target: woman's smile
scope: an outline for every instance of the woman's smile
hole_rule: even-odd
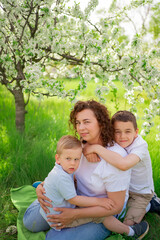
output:
[[[82,137],[85,137],[88,133],[80,133],[81,138]]]

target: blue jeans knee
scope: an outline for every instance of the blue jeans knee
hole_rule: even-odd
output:
[[[30,231],[33,232],[37,232],[49,230],[50,226],[49,225],[46,221],[42,216],[39,211],[40,209],[40,202],[39,204],[38,200],[35,200],[27,209],[24,215],[23,219],[23,223],[26,228]]]

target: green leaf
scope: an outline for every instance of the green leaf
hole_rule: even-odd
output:
[[[121,236],[123,235],[117,234],[115,235],[114,235],[106,239],[107,240],[126,240]]]

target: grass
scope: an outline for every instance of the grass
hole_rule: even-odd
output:
[[[16,225],[17,212],[10,200],[10,187],[18,187],[25,184],[31,184],[35,181],[44,179],[52,168],[54,164],[54,158],[57,141],[62,135],[70,133],[68,126],[68,120],[71,107],[71,103],[65,100],[61,100],[57,98],[47,98],[43,101],[39,101],[35,98],[32,97],[27,109],[28,113],[26,116],[26,127],[24,135],[19,135],[15,129],[15,109],[13,97],[4,87],[0,86],[0,169],[0,180],[1,186],[0,195],[1,193],[0,208],[2,211],[0,217],[0,239],[12,240],[17,238],[17,234],[10,235],[5,232],[9,225]],[[160,160],[159,142],[155,142],[156,126],[160,121],[157,117],[155,120],[155,125],[152,129],[152,132],[144,139],[148,142],[153,168],[153,175],[156,193],[160,196],[160,177],[159,173],[160,165]],[[158,240],[160,235],[160,217],[156,214],[147,213],[146,218],[150,225],[150,230],[148,234],[144,239],[147,240]],[[125,100],[121,97],[124,92],[123,88],[119,82],[115,82],[118,87],[117,96],[117,103],[120,109],[128,109],[129,107]],[[93,99],[98,100],[94,94],[94,88],[96,87],[96,83],[92,82],[86,90],[81,93],[80,99]],[[106,104],[112,115],[117,110],[114,101],[115,95],[111,92],[106,96],[107,100]],[[144,116],[141,110],[147,106],[147,98],[144,104],[139,104],[138,109],[140,117]],[[66,86],[70,88],[77,84],[76,79],[71,81],[66,81]],[[138,119],[138,123],[140,130],[143,119]]]

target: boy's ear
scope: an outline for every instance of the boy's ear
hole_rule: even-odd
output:
[[[137,127],[136,132],[135,138],[136,137],[138,136],[139,129]]]
[[[59,155],[57,153],[55,156],[56,163],[59,164],[60,164],[59,159]]]

